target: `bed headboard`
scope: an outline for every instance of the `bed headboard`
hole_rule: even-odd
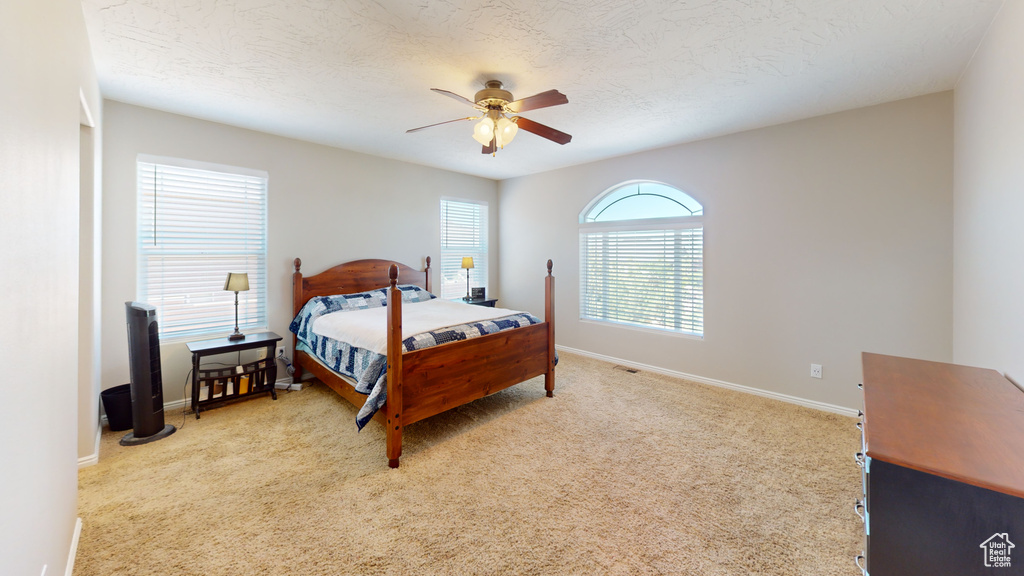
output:
[[[397,265],[399,270],[398,283],[403,284],[413,284],[429,291],[430,267],[431,258],[426,256],[426,268],[421,271],[406,265],[387,260],[377,259],[368,259],[352,261],[340,264],[313,276],[303,277],[301,270],[301,260],[295,257],[293,279],[293,318],[298,313],[309,299],[319,296],[356,293],[390,286],[388,271],[392,264]]]

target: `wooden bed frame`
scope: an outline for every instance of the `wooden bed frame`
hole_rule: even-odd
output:
[[[387,287],[387,399],[385,405],[372,417],[385,425],[387,458],[390,467],[398,468],[402,447],[402,431],[404,426],[478,399],[540,375],[544,375],[546,396],[553,397],[555,358],[554,329],[554,280],[551,260],[547,260],[547,275],[545,279],[545,317],[542,323],[415,351],[402,353],[402,298],[396,282],[400,276],[403,284],[414,284],[429,291],[430,257],[426,257],[426,270],[420,271],[405,265],[377,259],[357,260],[338,265],[316,275],[303,278],[300,258],[294,259],[293,290],[293,317],[298,314],[309,299],[319,296],[353,293]],[[293,338],[294,381],[298,382],[304,368],[358,408],[365,402],[366,396],[357,392],[348,381],[304,352],[296,350],[297,336]]]

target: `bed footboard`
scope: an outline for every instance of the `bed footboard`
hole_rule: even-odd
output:
[[[404,355],[404,365],[405,423],[412,423],[497,392],[516,384],[548,373],[547,350],[547,322],[496,333],[460,342],[456,346],[447,345],[409,352]]]
[[[538,376],[544,375],[546,396],[552,397],[554,389],[555,348],[554,339],[554,278],[552,274],[552,261],[548,259],[545,283],[545,322],[525,327],[410,352],[402,353],[401,294],[397,287],[398,268],[392,266],[389,272],[391,286],[388,292],[388,331],[387,420],[386,430],[388,463],[391,468],[399,467],[403,426],[462,405]]]

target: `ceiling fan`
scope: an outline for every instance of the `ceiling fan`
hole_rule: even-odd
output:
[[[517,115],[521,112],[568,103],[567,97],[556,90],[551,90],[518,100],[514,100],[510,92],[502,88],[502,81],[491,80],[485,83],[485,88],[477,92],[473,101],[449,91],[433,88],[431,90],[469,105],[481,112],[481,116],[468,117],[442,122],[408,130],[409,133],[440,125],[468,120],[480,120],[474,128],[473,138],[483,145],[482,153],[494,155],[497,149],[511,142],[519,128],[563,145],[571,141],[572,136],[568,134]]]

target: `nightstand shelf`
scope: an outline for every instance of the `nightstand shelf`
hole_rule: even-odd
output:
[[[200,410],[208,406],[267,392],[276,400],[277,365],[275,356],[276,344],[283,338],[272,332],[249,334],[242,340],[231,340],[223,338],[191,342],[186,344],[192,355],[192,407],[197,419],[200,417]],[[232,366],[205,369],[200,366],[203,357],[257,349],[265,348],[264,359],[243,363]]]

